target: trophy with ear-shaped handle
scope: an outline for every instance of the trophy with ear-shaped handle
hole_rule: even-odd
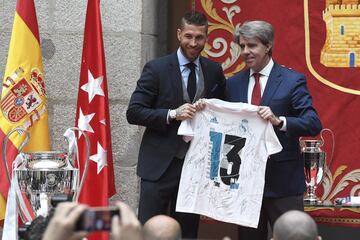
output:
[[[30,134],[24,129],[20,128],[16,128],[10,131],[4,139],[2,147],[4,164],[7,172],[8,179],[14,189],[18,213],[24,222],[30,222],[35,218],[39,216],[47,216],[52,207],[51,200],[55,195],[65,195],[69,201],[77,201],[85,179],[89,160],[89,155],[90,147],[89,140],[85,132],[78,128],[68,128],[64,135],[69,144],[69,148],[68,152],[55,151],[35,152],[22,152],[23,147],[26,145],[30,138]],[[9,171],[6,157],[7,145],[9,138],[15,133],[21,135],[25,134],[24,140],[20,145],[18,154]],[[77,161],[77,166],[80,166],[77,152],[75,131],[79,132],[85,137],[87,150],[86,155],[86,160],[81,180],[80,177],[80,168],[75,166]]]
[[[306,194],[304,198],[304,202],[310,204],[320,204],[321,200],[317,197],[315,191],[317,187],[322,181],[325,174],[325,170],[329,168],[332,162],[334,149],[334,133],[330,129],[326,128],[320,132],[320,139],[304,139],[300,138],[301,155],[304,162],[304,166],[305,180],[307,188]],[[330,132],[332,139],[332,146],[331,155],[328,162],[327,159],[327,155],[321,148],[325,143],[323,136],[324,132]]]

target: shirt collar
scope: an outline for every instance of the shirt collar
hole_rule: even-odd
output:
[[[274,65],[273,59],[271,57],[267,65],[259,72],[261,75],[269,77],[270,75],[270,73]],[[251,68],[250,71],[250,76],[252,76],[254,72]]]
[[[177,51],[177,56],[179,61],[179,65],[181,66],[185,66],[186,64],[190,62],[183,54],[180,49],[179,47]],[[199,57],[198,57],[192,62],[198,67],[200,63],[199,61]]]

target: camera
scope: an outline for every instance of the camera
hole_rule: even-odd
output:
[[[77,222],[76,227],[76,231],[110,231],[111,229],[111,225],[112,217],[116,215],[120,217],[120,212],[118,208],[116,207],[94,207],[86,210],[81,214],[78,221]]]

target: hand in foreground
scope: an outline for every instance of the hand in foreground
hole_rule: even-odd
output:
[[[175,109],[176,113],[176,120],[180,121],[188,119],[192,119],[196,111],[196,107],[193,105],[189,103],[186,103]]]
[[[258,113],[262,118],[271,122],[273,124],[271,125],[278,126],[281,122],[281,120],[276,116],[274,114],[270,108],[271,107],[265,106],[259,106]]]
[[[86,208],[86,205],[80,204],[73,202],[64,202],[59,204],[56,208],[54,215],[50,221],[46,229],[42,240],[79,240],[87,236],[88,232],[80,231],[75,232],[75,225],[81,214]]]
[[[117,202],[116,205],[119,209],[121,218],[120,220],[119,216],[115,216],[112,218],[112,222],[111,239],[114,240],[126,240],[130,239],[135,240],[144,240],[143,235],[142,228],[141,224],[132,210],[129,206],[124,203],[120,202]]]

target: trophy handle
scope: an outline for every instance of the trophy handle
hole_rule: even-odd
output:
[[[79,128],[75,127],[72,127],[67,130],[69,130],[74,131],[72,132],[78,131],[82,133],[84,135],[86,143],[86,159],[84,169],[80,182],[78,191],[74,194],[74,201],[77,202],[81,191],[84,183],[88,168],[89,163],[90,151],[90,141],[87,135],[84,131]],[[80,173],[80,169],[79,154],[77,150],[77,164],[79,169],[79,173]],[[75,164],[73,163],[72,163],[73,165]],[[68,140],[67,137],[66,139]]]
[[[322,141],[322,145],[320,146],[323,146],[325,141],[324,140],[323,136],[324,132],[329,132],[332,138],[332,146],[330,159],[328,164],[327,165],[329,169],[332,164],[334,154],[335,142],[335,138],[334,134],[332,130],[328,128],[325,128],[321,130],[320,135]]]
[[[20,128],[15,128],[6,135],[3,141],[2,146],[2,150],[4,165],[6,169],[7,177],[9,181],[10,185],[11,183],[11,178],[10,173],[8,167],[6,154],[7,150],[7,144],[10,137],[14,132],[18,132],[20,136],[21,135],[26,134],[25,139],[20,145],[18,149],[19,154],[21,152],[22,152],[23,147],[27,144],[30,139],[30,134],[23,128],[22,128],[18,127]]]

